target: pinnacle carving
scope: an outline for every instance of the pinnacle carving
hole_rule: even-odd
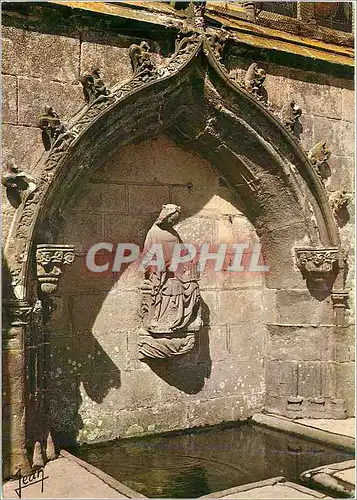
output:
[[[37,272],[37,278],[41,288],[41,291],[46,294],[51,294],[57,291],[60,279],[63,272],[63,266],[68,265],[73,263],[75,257],[74,248],[72,245],[51,244],[41,244],[37,246],[36,254]]]
[[[301,109],[294,100],[287,102],[283,107],[281,113],[281,120],[284,125],[290,133],[295,134],[296,132],[296,125],[302,113],[302,109]]]

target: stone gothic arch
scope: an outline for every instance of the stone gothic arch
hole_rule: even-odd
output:
[[[343,259],[337,227],[320,177],[296,138],[262,101],[230,77],[222,62],[219,40],[204,34],[191,32],[180,37],[174,55],[160,68],[154,66],[145,45],[136,46],[133,58],[134,77],[123,84],[118,83],[108,92],[96,72],[83,79],[88,104],[64,126],[54,111],[50,109],[41,117],[40,124],[47,136],[48,148],[37,167],[42,173],[36,189],[28,194],[18,209],[4,253],[8,271],[9,285],[5,303],[8,314],[6,340],[18,352],[12,364],[23,375],[17,389],[18,393],[17,418],[10,414],[9,471],[26,470],[26,435],[30,434],[36,462],[41,454],[41,448],[47,441],[46,458],[53,458],[55,451],[45,414],[46,387],[34,387],[41,400],[33,404],[38,415],[38,429],[28,428],[26,422],[28,383],[25,379],[26,363],[28,363],[27,344],[37,334],[39,356],[46,357],[46,338],[35,333],[42,330],[51,311],[50,293],[57,288],[61,271],[74,260],[74,247],[56,244],[55,221],[60,218],[69,200],[81,183],[100,167],[109,151],[156,136],[163,131],[182,147],[197,153],[209,161],[217,170],[231,189],[238,194],[265,247],[271,269],[266,286],[273,288],[287,288],[302,284],[305,278],[312,294],[325,296],[334,292],[336,310],[343,310],[344,287],[343,280]],[[328,284],[322,292],[317,285],[322,279]],[[49,376],[43,360],[43,377]],[[337,314],[336,323],[342,323],[341,316]],[[36,298],[41,301],[36,309]]]

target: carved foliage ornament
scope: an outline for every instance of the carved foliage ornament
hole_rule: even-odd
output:
[[[329,274],[334,272],[339,260],[339,249],[332,247],[330,248],[324,248],[320,249],[310,248],[304,248],[296,249],[296,263],[304,278],[313,281],[323,281]]]
[[[63,265],[68,265],[73,263],[75,256],[74,251],[74,247],[70,245],[42,244],[37,246],[36,254],[37,272],[37,278],[41,288],[41,291],[46,294],[51,294],[57,291],[59,281],[63,271],[62,270]]]

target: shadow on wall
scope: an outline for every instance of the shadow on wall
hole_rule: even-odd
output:
[[[137,360],[137,331],[122,332],[118,323],[111,324],[111,318],[107,317],[106,324],[100,326],[103,340],[109,355],[95,336],[97,320],[100,315],[104,303],[111,291],[94,293],[88,303],[87,296],[66,296],[55,298],[58,306],[53,315],[53,319],[50,324],[51,366],[50,391],[51,395],[50,412],[53,425],[51,429],[57,448],[76,445],[79,431],[83,428],[83,405],[86,413],[90,413],[90,420],[95,423],[96,415],[96,406],[102,403],[108,395],[109,402],[105,403],[104,412],[109,411],[114,415],[116,411],[124,409],[127,395],[123,394],[124,406],[117,407],[116,402],[122,397],[120,392],[111,402],[110,390],[122,388],[122,373],[120,368],[127,368],[127,362],[132,364],[130,371],[126,371],[126,375],[135,371],[142,362]],[[209,349],[210,312],[206,303],[202,300],[202,308],[203,326],[196,336],[195,346],[191,352],[170,360],[153,360],[146,363],[155,374],[169,385],[177,388],[187,394],[196,394],[204,387],[205,381],[211,375],[211,361]],[[131,360],[125,359],[125,355],[115,344],[127,346]],[[96,441],[96,428],[90,431],[89,441]],[[125,271],[124,265],[121,273],[115,273],[115,278],[118,282]],[[76,305],[79,299],[84,306],[79,311]],[[92,289],[95,289],[97,277],[93,277]],[[125,307],[125,303],[118,302],[118,308]],[[133,378],[130,382],[135,385],[139,382]],[[124,393],[134,388],[126,386]],[[141,391],[145,392],[146,388],[142,386]],[[63,326],[57,328],[56,323]],[[113,433],[113,438],[119,437]],[[126,338],[120,339],[121,334]]]
[[[112,389],[119,389],[122,385],[122,374],[117,365],[103,348],[89,328],[81,331],[73,331],[71,336],[58,336],[54,332],[50,341],[51,345],[52,375],[50,384],[51,398],[51,421],[53,425],[51,431],[58,449],[62,446],[76,446],[78,433],[84,426],[82,417],[79,410],[90,398],[89,406],[94,409],[90,420],[95,421],[95,406],[101,404],[108,395]],[[196,344],[192,351],[182,356],[168,360],[151,360],[146,363],[154,373],[169,385],[177,388],[187,394],[196,394],[204,387],[205,379],[209,378],[211,373],[211,361],[209,349],[209,309],[203,301],[202,305],[204,313],[204,325],[196,335]],[[85,316],[80,319],[86,325],[94,325],[103,303],[103,294],[98,294],[88,306]],[[131,335],[136,356],[136,337],[135,332],[127,332],[127,339]],[[109,410],[114,414],[123,407],[117,408],[115,399]],[[96,429],[91,429],[89,441],[95,441]],[[124,357],[113,351],[117,362],[117,357]],[[145,392],[146,388],[142,386],[142,391]],[[138,383],[133,378],[133,384]],[[71,311],[76,314],[75,310]]]

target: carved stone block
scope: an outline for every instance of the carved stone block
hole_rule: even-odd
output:
[[[59,283],[63,270],[62,271],[63,266],[73,263],[75,257],[74,250],[74,246],[70,245],[54,244],[41,244],[37,246],[36,254],[37,272],[37,279],[40,284],[42,293],[51,294],[57,291]]]
[[[295,249],[296,255],[296,263],[302,274],[305,279],[317,282],[323,281],[327,276],[335,271],[339,260],[339,249],[334,247],[317,249],[315,248],[305,248]]]

